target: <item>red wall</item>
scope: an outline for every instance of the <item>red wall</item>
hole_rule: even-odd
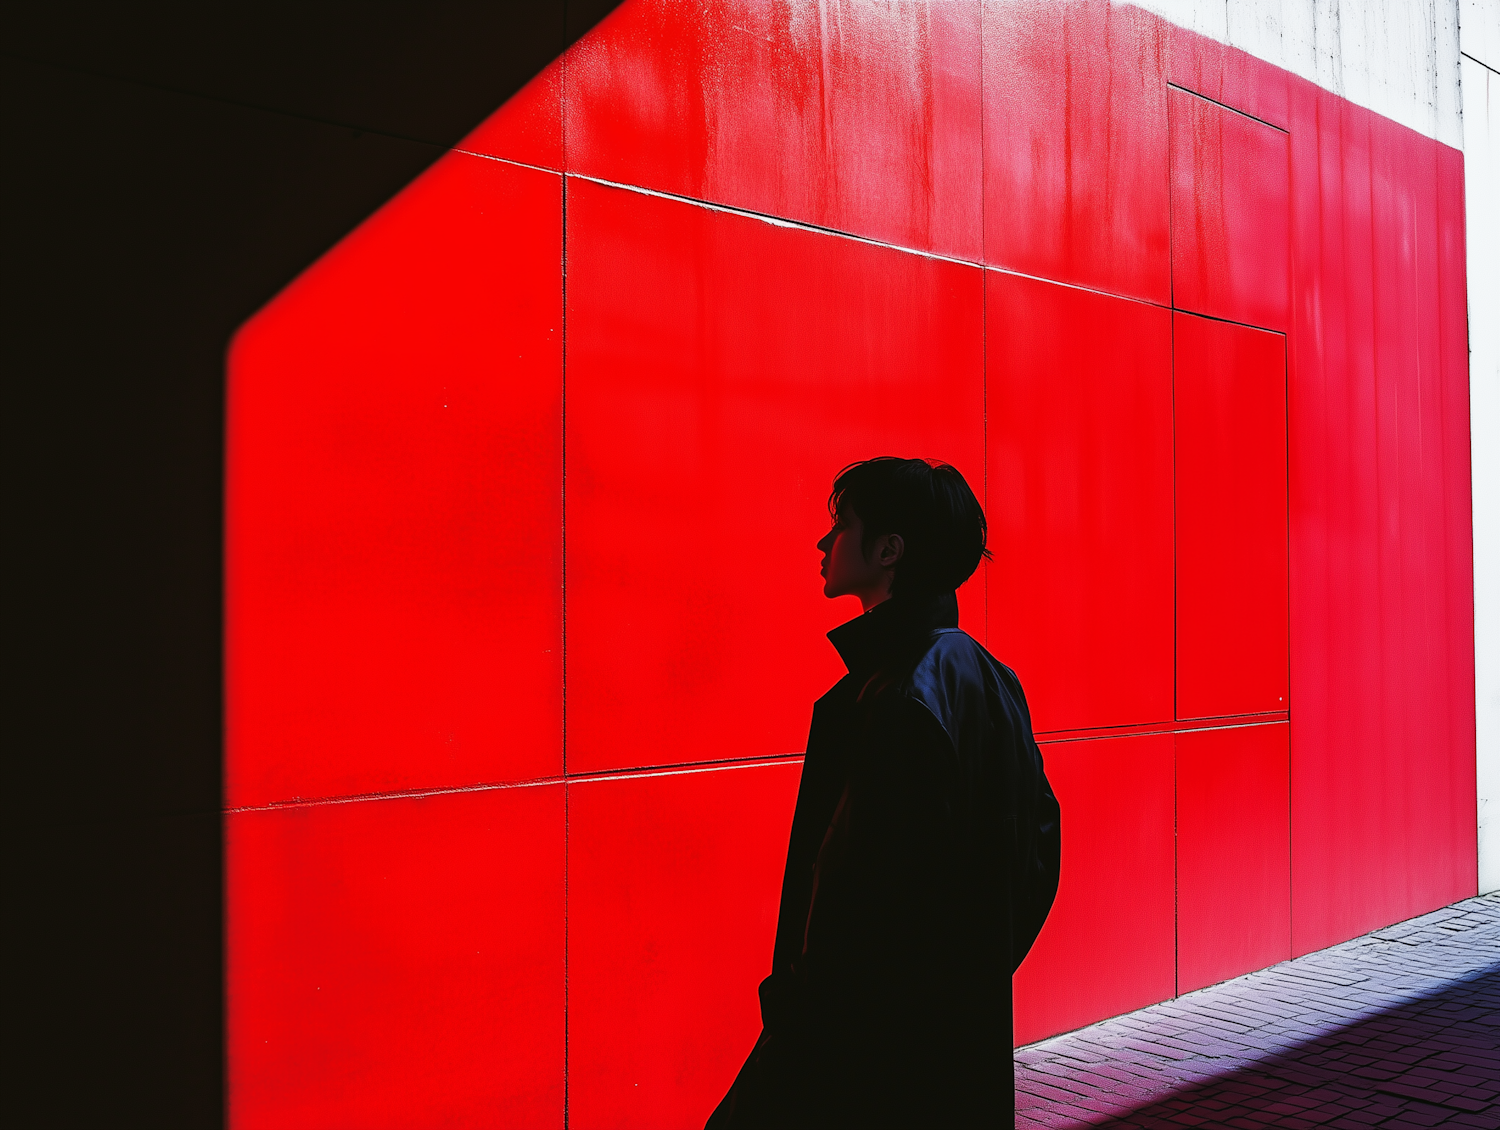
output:
[[[847,461],[883,452],[952,460],[985,497],[996,559],[961,591],[962,622],[1023,678],[1065,817],[1064,880],[1052,918],[1017,978],[1017,1039],[1028,1041],[1281,960],[1474,893],[1473,660],[1461,155],[1293,77],[1127,7],[1037,4],[771,7],[632,0],[282,293],[238,334],[229,359],[227,795],[231,1118],[236,1126],[561,1125],[701,1125],[753,1041],[810,704],[843,670],[822,633],[858,610],[820,598],[815,568],[830,477]]]

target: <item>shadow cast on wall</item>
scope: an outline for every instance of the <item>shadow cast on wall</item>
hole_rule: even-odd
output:
[[[223,361],[230,334],[266,300],[415,177],[615,6],[615,0],[551,0],[538,4],[433,3],[419,6],[270,2],[203,7],[169,0],[125,6],[79,2],[10,5],[1,18],[6,147],[5,359],[11,390],[13,497],[19,523],[15,703],[9,818],[20,994],[17,1105],[29,1126],[213,1126],[223,1118],[221,773]]]

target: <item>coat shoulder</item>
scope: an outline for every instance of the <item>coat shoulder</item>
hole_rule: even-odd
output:
[[[958,629],[942,629],[934,633],[929,647],[919,660],[903,688],[908,698],[914,699],[934,715],[956,743],[960,732],[982,718],[1009,730],[1024,730],[1028,736],[1032,727],[1025,694],[1014,671],[992,655],[968,634]]]
[[[964,719],[983,712],[986,687],[995,678],[988,672],[998,665],[974,639],[961,629],[952,628],[935,631],[930,645],[916,664],[903,689],[906,694],[927,708],[953,738],[964,728]]]

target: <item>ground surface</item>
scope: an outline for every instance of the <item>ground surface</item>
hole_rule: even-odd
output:
[[[1287,1127],[1500,1127],[1500,892],[1468,900],[1304,957],[1016,1051],[1017,1127]]]

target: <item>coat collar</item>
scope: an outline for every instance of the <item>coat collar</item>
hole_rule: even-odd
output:
[[[872,673],[887,660],[924,642],[933,629],[958,627],[958,607],[955,593],[951,591],[937,596],[915,597],[893,597],[827,633],[829,640],[839,653],[850,673],[856,675]]]

